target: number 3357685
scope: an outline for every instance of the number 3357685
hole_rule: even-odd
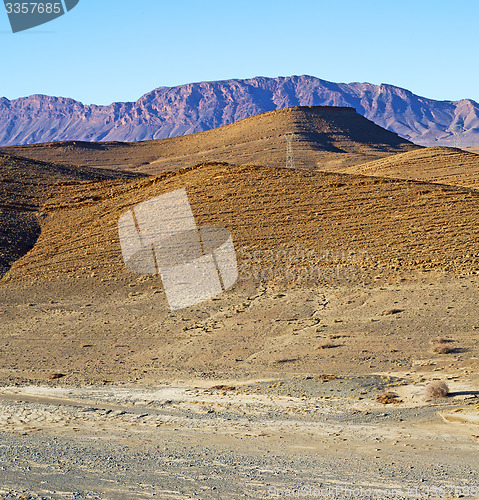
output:
[[[7,14],[32,14],[36,13],[41,14],[59,14],[62,12],[62,8],[61,3],[44,3],[26,2],[21,3],[6,3]]]

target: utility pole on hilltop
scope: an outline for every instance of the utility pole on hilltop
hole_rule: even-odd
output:
[[[454,136],[454,145],[455,149],[460,147],[460,143],[461,135],[464,131],[464,127],[456,123],[452,128],[451,126],[451,130]]]
[[[286,151],[286,167],[289,168],[294,168],[294,159],[292,143],[293,137],[294,137],[294,133],[290,132],[286,132],[284,136],[286,140],[287,144]]]

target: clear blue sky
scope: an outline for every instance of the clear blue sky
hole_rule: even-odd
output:
[[[390,83],[431,98],[456,100],[469,97],[479,102],[478,26],[479,0],[401,0],[322,0],[245,0],[238,2],[187,0],[168,1],[158,0],[80,0],[78,6],[64,16],[33,30],[12,35],[5,10],[0,2],[0,38],[2,42],[0,80],[0,95],[12,99],[37,93],[70,97],[88,104],[108,104],[114,101],[133,101],[154,88],[200,81],[261,76],[284,76],[307,74],[338,82],[366,81],[377,84]]]

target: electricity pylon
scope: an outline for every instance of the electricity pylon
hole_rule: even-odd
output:
[[[293,151],[292,142],[294,135],[295,134],[291,132],[287,132],[284,136],[287,142],[286,153],[286,167],[289,168],[294,168],[294,158]]]

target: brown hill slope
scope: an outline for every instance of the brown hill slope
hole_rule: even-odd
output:
[[[419,180],[429,182],[474,188],[479,189],[479,154],[469,152],[454,148],[438,147],[431,147],[394,155],[381,159],[340,169],[341,172],[346,173],[395,178]]]
[[[131,169],[151,175],[212,161],[222,161],[237,165],[248,164],[275,166],[286,165],[286,142],[285,133],[294,133],[292,143],[295,166],[309,168],[338,167],[357,164],[394,154],[417,149],[415,145],[380,127],[355,112],[354,108],[307,106],[288,108],[270,112],[244,119],[226,126],[200,133],[160,140],[131,143],[106,143],[64,142],[2,148],[1,151],[41,160],[73,165],[109,168]]]
[[[29,279],[62,275],[72,277],[96,273],[107,276],[135,276],[124,269],[122,262],[117,227],[118,219],[129,207],[160,194],[186,188],[198,225],[218,225],[230,228],[238,253],[247,246],[249,254],[256,249],[264,256],[265,252],[300,249],[322,251],[366,251],[368,258],[365,265],[370,267],[396,269],[436,269],[470,272],[479,270],[479,192],[469,189],[410,181],[282,168],[207,164],[202,166],[156,177],[122,182],[112,181],[91,184],[64,186],[55,198],[50,199],[44,208],[49,214],[35,247],[14,265],[6,279]],[[319,258],[310,255],[302,265],[329,265]]]
[[[95,181],[124,178],[133,178],[141,176],[130,172],[117,172],[110,170],[85,167],[80,168],[67,165],[55,164],[39,160],[34,160],[0,153],[0,195],[1,203],[4,208],[11,208],[21,210],[38,210],[48,197],[55,191],[57,186],[67,182],[76,182]]]
[[[78,168],[48,163],[4,154],[0,154],[0,276],[19,258],[32,247],[40,233],[42,215],[38,213],[48,197],[53,195],[60,186],[66,183],[82,183],[110,179],[138,177],[138,175],[127,172],[119,172],[88,168]]]

